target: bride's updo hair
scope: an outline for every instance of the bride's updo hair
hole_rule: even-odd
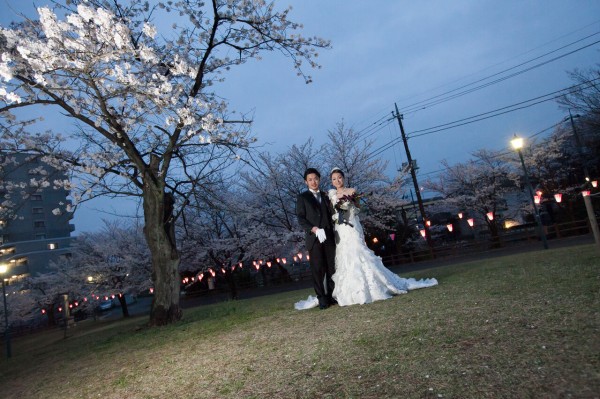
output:
[[[334,173],[338,173],[342,175],[342,177],[345,177],[344,172],[339,168],[336,167],[332,169],[330,173],[330,176],[331,178]]]

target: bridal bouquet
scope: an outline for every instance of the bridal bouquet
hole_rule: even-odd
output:
[[[349,214],[348,212],[352,204],[357,208],[359,204],[359,200],[363,195],[356,193],[351,194],[353,195],[345,195],[339,198],[337,202],[334,207],[337,213],[333,217],[334,221],[338,224],[346,224],[352,227],[354,226],[349,222]]]

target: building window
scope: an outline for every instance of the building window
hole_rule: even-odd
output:
[[[42,214],[44,213],[44,209],[40,207],[35,207],[32,209],[32,213],[35,214]]]
[[[31,196],[31,200],[34,201],[42,201],[42,195],[40,194],[32,194]]]
[[[53,250],[57,248],[57,244],[55,243],[49,243],[48,245],[48,249],[51,250]]]
[[[34,227],[37,228],[41,228],[45,227],[45,222],[43,221],[34,221]]]
[[[35,239],[39,240],[43,240],[46,239],[46,234],[42,233],[37,233],[39,234],[35,234]]]

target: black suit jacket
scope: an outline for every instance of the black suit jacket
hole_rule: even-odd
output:
[[[311,232],[312,227],[316,226],[325,230],[327,235],[327,240],[334,240],[332,227],[334,226],[332,220],[333,208],[326,193],[320,190],[321,199],[324,206],[321,205],[310,191],[305,191],[297,196],[296,212],[299,223],[305,232],[305,237],[307,249],[311,250],[317,240],[316,235]]]

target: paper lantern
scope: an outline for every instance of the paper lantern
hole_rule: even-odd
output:
[[[590,195],[590,191],[589,190],[585,190],[581,192],[582,196],[584,196],[585,197]]]
[[[474,220],[473,218],[469,218],[467,221],[470,227],[473,227],[474,225]]]
[[[425,229],[421,229],[420,232],[420,233],[424,239],[426,236],[426,231]]]
[[[494,213],[492,212],[488,212],[486,215],[489,220],[492,221],[494,220]]]
[[[447,224],[447,226],[446,226],[449,232],[452,232],[453,230],[453,225],[451,224]]]
[[[540,204],[541,198],[539,195],[535,195],[534,198],[534,203],[536,204]]]
[[[463,214],[464,213],[460,212],[458,214],[459,219],[462,219],[463,218]]]
[[[560,193],[556,193],[558,194],[554,194],[555,201],[558,203],[560,203],[562,200],[562,194]]]

